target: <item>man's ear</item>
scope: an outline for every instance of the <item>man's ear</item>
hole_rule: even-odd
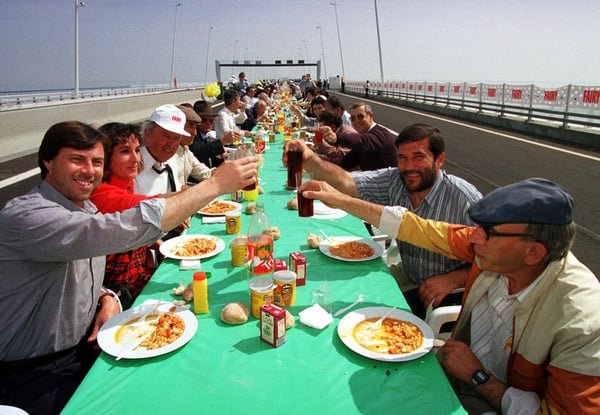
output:
[[[534,242],[528,249],[527,253],[525,257],[525,262],[529,265],[536,265],[543,261],[546,256],[548,252],[547,248],[542,244],[538,242]]]

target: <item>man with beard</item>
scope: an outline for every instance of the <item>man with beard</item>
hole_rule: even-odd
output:
[[[472,204],[481,198],[481,194],[473,185],[458,177],[445,173],[442,169],[445,158],[445,143],[438,129],[426,124],[414,124],[402,130],[395,141],[398,157],[397,167],[351,173],[332,163],[323,160],[299,141],[290,142],[286,149],[303,151],[304,168],[313,174],[314,179],[324,180],[343,193],[376,204],[390,206],[403,206],[423,218],[458,224],[472,224],[467,211]],[[415,315],[424,316],[426,307],[431,303],[435,307],[455,289],[465,287],[468,265],[397,240],[402,263],[390,268]],[[287,160],[287,153],[284,153],[284,164]]]

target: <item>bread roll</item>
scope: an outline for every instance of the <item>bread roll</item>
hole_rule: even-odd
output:
[[[247,322],[249,314],[248,308],[245,304],[238,302],[228,303],[222,310],[221,313],[221,320],[227,324],[236,325],[242,324]]]
[[[287,202],[287,208],[290,210],[298,210],[298,204],[297,197],[293,196],[295,197],[291,199]]]

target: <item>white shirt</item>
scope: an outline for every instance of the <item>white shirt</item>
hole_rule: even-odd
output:
[[[155,195],[169,193],[170,191],[169,180],[167,172],[161,173],[154,171],[152,167],[159,163],[154,159],[145,146],[142,146],[140,150],[144,164],[144,168],[142,172],[139,173],[135,180],[135,193],[146,195]],[[162,165],[167,164],[172,168],[176,189],[177,190],[181,189],[182,184],[178,179],[180,167],[173,156]]]
[[[247,118],[246,114],[242,111],[238,113],[230,111],[227,107],[222,108],[215,119],[215,130],[216,136],[219,140],[226,132],[232,131],[236,129],[236,124],[240,124],[244,122]]]

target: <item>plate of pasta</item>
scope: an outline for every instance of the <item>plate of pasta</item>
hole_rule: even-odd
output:
[[[170,239],[161,244],[159,250],[165,257],[170,258],[184,260],[193,260],[209,258],[218,254],[224,250],[225,244],[223,240],[209,235],[195,235],[189,234]]]
[[[157,304],[153,301],[148,301],[142,305],[125,311],[109,319],[100,329],[98,335],[98,344],[103,351],[112,356],[130,359],[142,359],[166,354],[183,346],[193,337],[197,330],[198,321],[194,314],[186,307],[179,307],[169,303],[163,303],[156,308]]]
[[[383,253],[383,247],[376,242],[370,239],[353,236],[345,236],[341,237],[331,237],[330,240],[325,239],[320,243],[319,248],[321,252],[325,255],[338,260],[349,262],[359,262],[371,260],[380,257]]]
[[[395,309],[382,323],[380,327],[375,326],[377,320],[390,311],[391,307],[366,307],[348,313],[341,319],[338,325],[338,335],[344,344],[353,351],[361,355],[374,360],[393,362],[407,361],[416,359],[426,354],[433,348],[434,336],[432,329],[421,319],[406,311]]]
[[[209,216],[222,216],[226,215],[226,213],[234,211],[241,211],[242,207],[240,203],[235,202],[226,200],[216,200],[197,211],[200,215]]]

